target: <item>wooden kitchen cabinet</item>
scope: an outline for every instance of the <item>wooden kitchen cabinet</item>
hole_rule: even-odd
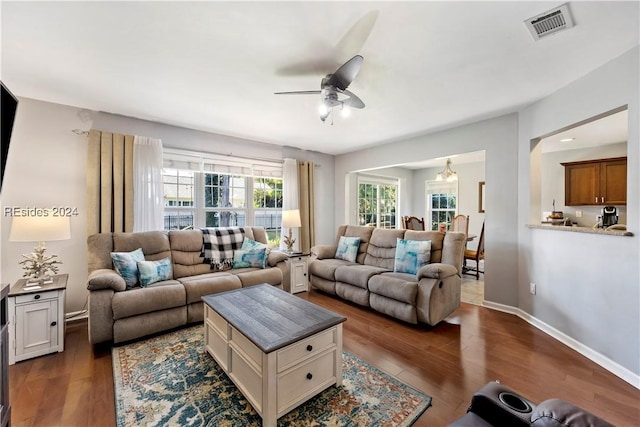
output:
[[[565,206],[594,205],[626,205],[627,193],[627,158],[623,157],[613,158],[561,163],[565,168]]]

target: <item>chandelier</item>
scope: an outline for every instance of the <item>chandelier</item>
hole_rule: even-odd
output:
[[[450,159],[447,159],[445,168],[444,168],[442,172],[437,173],[436,177],[436,181],[446,181],[448,182],[457,181],[458,179],[457,173],[451,169],[451,163],[452,163]]]

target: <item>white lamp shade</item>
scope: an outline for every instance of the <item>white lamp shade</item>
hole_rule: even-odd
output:
[[[70,229],[70,218],[67,216],[53,216],[52,210],[46,209],[40,209],[35,212],[42,215],[24,216],[16,216],[12,218],[11,230],[9,237],[9,241],[18,242],[30,242],[49,241],[66,240],[71,238]]]
[[[301,221],[300,214],[298,209],[291,210],[286,210],[282,212],[282,228],[292,228],[301,227]]]

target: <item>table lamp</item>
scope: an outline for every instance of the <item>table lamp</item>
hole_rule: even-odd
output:
[[[284,210],[282,213],[282,228],[288,228],[288,236],[283,237],[283,241],[287,247],[287,252],[292,253],[295,240],[292,235],[292,229],[295,228],[301,227],[300,213],[298,209],[291,210]]]
[[[61,264],[56,255],[46,255],[45,241],[57,241],[70,239],[70,218],[66,216],[55,216],[52,209],[35,209],[26,213],[34,215],[14,216],[12,220],[9,241],[14,242],[40,242],[31,254],[22,254],[23,259],[20,263],[25,271],[23,277],[28,278],[27,283],[38,282],[44,284],[53,282],[48,273],[58,273],[57,264]]]

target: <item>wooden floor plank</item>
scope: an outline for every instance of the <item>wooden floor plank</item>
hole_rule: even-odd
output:
[[[436,327],[410,325],[359,306],[316,291],[297,295],[345,316],[348,320],[344,324],[344,349],[434,398],[432,405],[413,426],[444,426],[465,413],[473,393],[489,381],[498,380],[535,402],[554,397],[571,401],[621,427],[640,425],[640,391],[596,364],[515,316],[464,302],[455,313]],[[10,396],[12,404],[12,425],[23,427],[57,425],[72,427],[115,426],[115,410],[111,353],[109,346],[92,346],[88,343],[86,319],[67,324],[65,351],[17,363],[10,367]]]

